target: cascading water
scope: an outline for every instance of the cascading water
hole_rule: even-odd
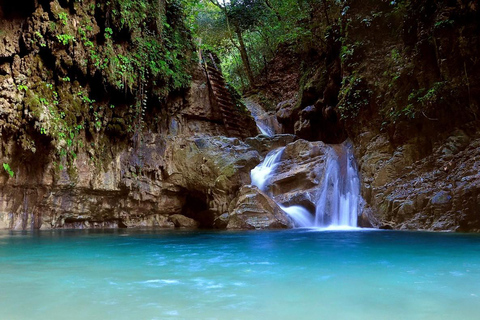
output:
[[[319,195],[316,203],[315,226],[320,227],[356,227],[359,207],[361,201],[360,190],[360,183],[351,145],[347,143],[343,143],[345,144],[332,146],[329,152],[326,163],[324,178],[319,191]]]
[[[326,165],[324,171],[323,180],[319,187],[318,195],[316,204],[315,217],[305,208],[298,205],[294,205],[287,207],[279,204],[280,208],[288,214],[294,221],[297,227],[345,228],[357,227],[357,218],[361,200],[359,179],[351,145],[347,142],[340,145],[331,145],[327,154]],[[271,151],[260,164],[251,171],[251,175],[252,185],[256,186],[266,193],[269,185],[269,180],[274,174],[280,162],[282,153],[285,148],[283,147]]]
[[[266,156],[263,162],[262,162],[257,166],[251,170],[251,175],[250,173],[252,183],[250,184],[257,186],[260,190],[265,191],[268,186],[267,183],[269,179],[273,174],[275,170],[279,163],[284,147],[282,147],[269,152]]]
[[[257,127],[262,134],[270,137],[275,135],[274,121],[270,115],[257,103],[247,98],[243,102],[247,108],[250,112],[256,123]]]
[[[326,158],[322,181],[319,186],[315,208],[315,217],[307,209],[299,205],[284,206],[280,203],[276,203],[293,219],[297,227],[344,228],[356,227],[359,209],[362,199],[360,195],[360,184],[357,169],[350,142],[345,142],[338,145],[330,145]],[[269,152],[263,161],[251,171],[251,183],[267,194],[270,181],[279,165],[284,147]],[[259,105],[252,101],[244,100],[245,104],[252,114],[259,129],[264,135],[271,136],[275,134],[274,127],[263,117],[267,114]]]
[[[274,135],[274,131],[272,127],[269,127],[266,123],[262,122],[256,122],[258,128],[262,134],[268,136],[272,136]]]
[[[308,210],[301,206],[297,205],[293,205],[289,207],[284,207],[286,206],[279,205],[281,209],[287,213],[294,221],[296,227],[310,227],[314,226],[314,218]]]

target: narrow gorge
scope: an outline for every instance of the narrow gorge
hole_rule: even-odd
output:
[[[408,319],[478,320],[480,300],[480,83],[480,4],[474,0],[0,0],[0,295],[0,319],[73,320],[191,319],[400,320]]]
[[[475,1],[443,2],[382,1],[330,3],[303,8],[310,14],[294,22],[306,29],[292,40],[289,32],[274,50],[254,52],[255,38],[246,43],[255,77],[250,77],[225,58],[196,43],[191,33],[203,34],[188,24],[189,4],[175,1],[116,1],[30,0],[24,4],[0,1],[0,164],[0,228],[19,230],[69,228],[130,228],[134,227],[244,229],[287,228],[299,226],[465,231],[480,231],[480,141],[479,120],[480,72],[478,59],[480,10]],[[287,24],[287,12],[261,7],[287,30],[298,30]],[[252,23],[238,29],[253,38]],[[203,42],[212,41],[210,30]],[[231,23],[238,23],[232,10]]]

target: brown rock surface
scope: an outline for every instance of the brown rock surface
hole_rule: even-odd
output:
[[[311,142],[304,140],[298,140],[287,145],[284,150],[278,167],[275,174],[270,181],[271,185],[269,190],[276,201],[286,206],[295,205],[301,205],[314,212],[318,185],[321,183],[324,172],[327,149],[331,148],[322,142]]]
[[[254,186],[245,186],[240,189],[238,198],[232,202],[232,207],[230,210],[227,229],[270,229],[289,228],[293,227],[293,223],[286,213],[268,196]]]
[[[369,206],[369,211],[374,213],[370,220],[374,226],[389,225],[397,229],[415,229],[469,231],[480,231],[480,134],[474,130],[469,130],[474,133],[468,136],[466,131],[455,129],[434,145],[432,154],[419,158],[419,154],[423,154],[425,150],[412,150],[413,144],[406,144],[393,149],[382,135],[373,136],[365,132],[364,136],[372,136],[371,141],[364,141],[357,150],[363,179],[362,190],[363,195]]]

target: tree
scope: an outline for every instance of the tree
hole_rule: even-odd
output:
[[[332,0],[198,0],[195,16],[196,33],[202,40],[202,47],[215,52],[222,62],[222,68],[228,81],[237,88],[244,87],[247,82],[249,86],[262,85],[261,76],[268,77],[266,70],[267,62],[274,57],[279,44],[284,44],[300,54],[308,52],[313,48],[325,47],[325,30],[335,22],[339,15],[341,4]]]
[[[259,20],[262,16],[264,11],[263,2],[256,0],[234,0],[228,3],[224,0],[210,0],[213,4],[219,8],[224,15],[227,33],[232,44],[240,53],[246,75],[251,86],[255,87],[255,82],[243,35],[246,31],[250,31],[257,25]],[[236,42],[233,35],[236,35]]]

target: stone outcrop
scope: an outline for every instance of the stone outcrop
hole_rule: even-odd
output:
[[[74,164],[77,169],[76,175],[69,174],[67,168],[57,172],[51,163],[46,163],[44,170],[34,172],[35,176],[29,173],[29,162],[14,168],[15,176],[11,177],[5,172],[0,173],[0,227],[17,229],[70,227],[75,228],[98,227],[132,227],[136,226],[153,227],[192,227],[198,225],[211,228],[215,219],[228,211],[228,207],[242,185],[249,183],[249,171],[260,162],[259,153],[236,138],[206,136],[199,138],[184,138],[176,137],[166,139],[160,135],[143,136],[144,143],[137,151],[130,148],[108,151],[117,152],[114,159],[101,169],[83,153],[79,154]],[[4,154],[0,152],[0,157],[5,159]],[[195,219],[194,223],[187,219]]]
[[[242,185],[249,183],[249,171],[260,162],[260,155],[254,148],[236,138],[227,138],[232,132],[227,128],[225,112],[214,93],[205,68],[197,64],[190,65],[191,48],[187,32],[182,31],[183,18],[166,2],[152,2],[132,10],[158,7],[157,18],[164,14],[172,27],[166,32],[150,16],[151,12],[129,16],[130,19],[148,19],[149,28],[140,28],[141,23],[129,20],[129,28],[122,25],[121,12],[111,8],[122,8],[122,2],[111,1],[92,6],[92,1],[54,1],[30,1],[26,4],[0,3],[0,164],[6,169],[0,168],[0,228],[20,229],[157,227],[212,227],[219,216],[225,214]],[[152,34],[169,41],[170,46],[181,45],[172,64],[150,67],[141,65],[150,54],[162,55],[166,49],[150,39]],[[234,132],[238,136],[249,135],[254,121],[250,118]],[[171,78],[182,74],[191,78],[188,88],[179,84],[185,79]],[[235,104],[230,102],[229,125],[236,116]],[[156,56],[151,63],[160,63],[161,58]],[[223,89],[223,100],[229,93]]]
[[[319,185],[322,181],[325,167],[326,154],[329,147],[322,142],[311,142],[304,140],[298,140],[287,145],[282,154],[281,161],[276,170],[276,174],[271,178],[269,192],[271,192],[275,200],[285,206],[300,205],[304,207],[313,213],[315,212],[315,204]]]
[[[245,186],[241,188],[237,199],[232,202],[232,207],[229,211],[227,229],[250,229],[293,228],[293,222],[283,210],[268,196],[256,187],[254,186]]]
[[[425,156],[426,150],[419,150],[417,140],[395,148],[389,144],[385,136],[372,134],[367,132],[360,136],[357,150],[358,160],[363,176],[362,193],[369,207],[367,211],[371,217],[367,218],[374,226],[401,229],[414,229],[468,231],[480,231],[480,136],[475,129],[478,124],[473,123],[464,130],[454,130],[432,146],[432,153]]]
[[[296,135],[288,134],[278,134],[271,137],[263,136],[265,135],[259,135],[255,137],[247,138],[244,142],[249,145],[260,153],[261,156],[266,156],[270,151],[278,148],[283,147],[297,139]]]

